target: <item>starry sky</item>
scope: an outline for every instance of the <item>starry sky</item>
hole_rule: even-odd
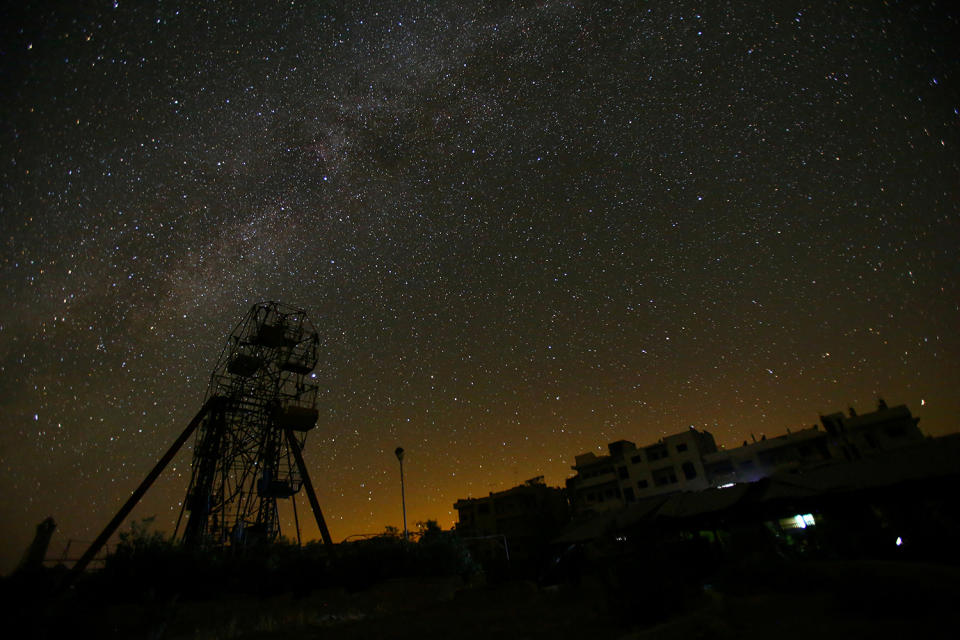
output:
[[[320,420],[304,451],[334,539],[401,526],[398,464],[392,450],[403,445],[409,522],[432,518],[450,527],[456,499],[504,489],[538,475],[562,485],[575,455],[625,437],[642,445],[691,426],[709,429],[724,446],[816,423],[820,413],[906,402],[933,436],[956,431],[960,400],[960,286],[958,16],[945,2],[297,2],[120,2],[6,2],[0,44],[0,188],[0,573],[12,569],[41,519],[52,515],[59,525],[50,553],[59,553],[68,539],[91,540],[199,409],[225,338],[254,302],[273,299],[305,308],[320,333]],[[185,447],[133,514],[171,531],[189,479],[191,452]]]

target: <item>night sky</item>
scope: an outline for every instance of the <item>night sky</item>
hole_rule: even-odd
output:
[[[8,2],[0,18],[1,207],[0,212],[0,572],[12,569],[41,519],[52,515],[59,526],[50,552],[59,554],[68,539],[91,540],[199,409],[225,338],[254,302],[273,299],[305,308],[321,335],[321,417],[304,450],[334,540],[401,525],[397,445],[404,447],[409,522],[432,518],[449,527],[457,498],[485,495],[538,475],[562,485],[575,455],[625,437],[642,445],[691,426],[709,429],[722,445],[811,425],[821,413],[905,402],[934,436],[957,430],[960,407],[960,216],[959,18],[946,3],[644,2],[370,2]],[[171,530],[189,479],[191,452],[185,448],[132,515]]]

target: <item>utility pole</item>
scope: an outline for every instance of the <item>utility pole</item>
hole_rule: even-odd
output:
[[[400,464],[401,492],[403,516],[403,526],[404,542],[408,541],[408,533],[405,503],[405,492],[403,467],[404,449],[401,447],[397,447],[394,452]]]

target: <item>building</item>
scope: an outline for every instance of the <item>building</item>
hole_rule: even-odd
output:
[[[459,514],[455,532],[464,537],[505,536],[513,542],[528,539],[545,539],[555,534],[568,518],[567,500],[563,489],[546,486],[541,475],[518,486],[499,492],[491,492],[487,497],[460,499],[453,505]]]
[[[859,416],[852,407],[847,416],[837,412],[820,418],[826,432],[829,436],[828,443],[834,458],[851,461],[903,447],[912,443],[921,442],[925,439],[918,426],[919,418],[913,416],[908,408],[903,405],[888,407],[881,397],[876,411]]]
[[[709,477],[711,486],[723,486],[735,483],[751,482],[779,473],[788,473],[830,462],[835,458],[828,443],[827,434],[814,425],[809,428],[768,439],[764,436],[752,442],[744,442],[743,446],[728,450],[719,450],[706,456],[704,462],[706,473]]]
[[[718,450],[713,437],[709,432],[692,428],[688,431],[668,436],[653,444],[638,448],[633,442],[622,440],[608,444],[608,455],[598,456],[590,452],[576,456],[573,469],[578,473],[567,481],[567,489],[574,514],[598,513],[620,508],[640,498],[677,491],[699,491],[710,486],[703,457]]]
[[[732,483],[751,482],[777,474],[798,473],[824,465],[854,461],[921,442],[926,440],[918,427],[919,418],[914,417],[905,405],[890,407],[880,398],[876,411],[861,416],[851,407],[847,415],[835,413],[820,417],[823,430],[816,426],[768,439],[764,437],[734,449],[719,451],[705,457],[705,465],[713,487]]]
[[[655,569],[674,570],[686,563],[767,554],[778,559],[789,557],[908,559],[950,564],[960,563],[960,514],[954,505],[960,486],[960,432],[936,438],[915,440],[861,457],[808,467],[798,474],[783,473],[730,486],[644,498],[625,508],[573,522],[556,541],[559,545],[592,544],[595,553],[618,558],[605,566],[625,567],[624,574],[635,576],[639,567],[649,575],[656,575]],[[712,547],[711,553],[702,555],[704,542]],[[882,430],[892,423],[883,419]]]
[[[889,408],[881,398],[876,411],[859,416],[852,407],[847,415],[837,413],[821,416],[822,431],[817,425],[771,438],[761,437],[734,449],[718,449],[712,434],[694,428],[664,438],[653,444],[638,448],[633,442],[622,440],[608,444],[608,455],[598,456],[590,452],[578,455],[572,468],[577,474],[567,480],[567,489],[573,515],[582,516],[620,509],[642,498],[682,491],[698,491],[708,488],[755,481],[778,474],[798,473],[825,465],[854,461],[924,441],[918,421],[904,405]]]
[[[622,493],[617,476],[617,465],[623,463],[623,451],[630,452],[636,450],[635,444],[624,439],[607,445],[611,455],[597,456],[592,452],[576,455],[574,468],[577,474],[566,481],[567,494],[571,504],[571,510],[575,513],[597,513],[621,508],[624,504]]]

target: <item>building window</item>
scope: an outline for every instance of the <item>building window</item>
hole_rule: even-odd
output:
[[[669,456],[668,450],[665,445],[655,445],[657,446],[650,447],[646,449],[647,456],[648,460],[652,461],[665,458]]]
[[[677,483],[677,477],[674,468],[670,466],[653,471],[653,478],[655,486],[663,486]]]
[[[627,487],[623,489],[623,494],[626,502],[635,502],[635,496],[632,487]]]
[[[481,503],[478,508],[478,512],[481,514],[488,514],[490,511],[489,503]]]
[[[625,479],[629,478],[629,472],[627,467],[619,467],[618,470],[618,474],[621,479]]]
[[[685,443],[681,443],[676,446],[677,451],[679,452],[683,452],[687,451],[688,447],[689,446]]]
[[[649,484],[648,480],[644,479],[637,481],[637,485],[638,489],[646,489],[649,485]]]
[[[642,456],[638,454],[631,457],[630,461],[634,464],[638,464],[642,463]]]
[[[697,472],[695,467],[692,462],[687,461],[682,464],[682,470],[686,479],[689,480],[693,479],[697,477]]]

